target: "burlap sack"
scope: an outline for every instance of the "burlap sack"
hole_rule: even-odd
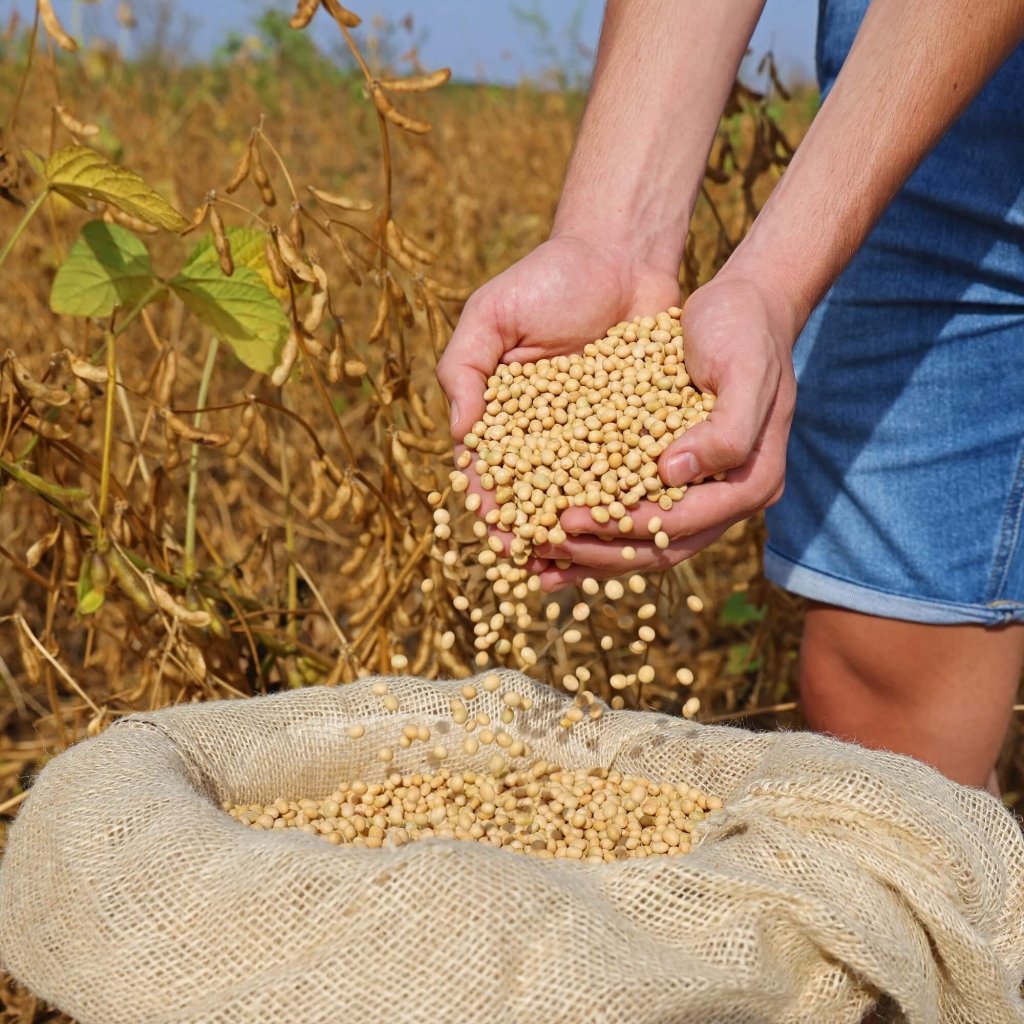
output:
[[[0,875],[0,957],[7,971],[84,1024],[391,1022],[776,1022],[855,1023],[885,993],[911,1022],[1024,1022],[1024,844],[1015,821],[993,798],[949,783],[923,765],[805,734],[761,734],[695,724],[652,713],[610,712],[567,733],[556,726],[565,698],[514,673],[506,679],[537,702],[524,724],[537,755],[570,767],[603,765],[655,779],[686,780],[728,801],[692,855],[595,865],[533,859],[473,843],[435,840],[382,850],[341,849],[298,831],[254,832],[222,812],[220,802],[327,796],[341,778],[382,776],[375,752],[408,722],[430,723],[435,734],[452,728],[447,704],[457,684],[403,679],[390,684],[402,707],[387,715],[365,681],[340,689],[315,688],[266,698],[191,705],[131,717],[55,759],[41,774],[12,829]],[[419,768],[422,749],[401,750],[392,771]],[[497,715],[499,695],[481,694],[480,705]],[[476,758],[452,759],[463,767],[483,768],[486,750]],[[345,726],[364,723],[366,737],[352,741]]]

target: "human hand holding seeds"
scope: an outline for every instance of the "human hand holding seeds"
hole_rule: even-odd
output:
[[[634,254],[619,256],[612,245],[600,245],[569,234],[556,235],[479,289],[470,298],[437,369],[438,378],[451,406],[451,429],[456,442],[461,442],[484,413],[486,382],[499,363],[524,362],[582,351],[585,344],[601,336],[612,323],[672,306],[680,300],[677,277],[663,269],[651,267]],[[493,496],[481,489],[476,474],[469,473],[470,491],[481,496],[480,515],[495,507]],[[538,571],[546,566],[535,559],[530,568]]]
[[[718,396],[711,417],[691,427],[659,457],[659,475],[667,485],[678,486],[724,473],[724,480],[709,480],[691,489],[667,511],[648,500],[629,510],[632,528],[624,533],[616,520],[598,524],[586,508],[568,508],[559,519],[567,537],[564,543],[539,546],[534,553],[550,561],[540,572],[545,591],[581,581],[584,577],[620,576],[627,564],[632,571],[660,570],[687,558],[714,541],[732,525],[776,501],[782,493],[786,443],[796,397],[790,350],[797,329],[782,304],[768,296],[755,282],[730,273],[727,267],[714,281],[695,292],[685,306],[682,320],[687,369],[700,387]],[[569,568],[558,569],[554,560],[573,562]],[[632,547],[635,556],[624,562],[623,551]]]

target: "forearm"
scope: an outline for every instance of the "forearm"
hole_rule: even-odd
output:
[[[624,245],[651,265],[677,273],[691,216],[721,113],[765,0],[608,0],[590,95],[564,185],[552,233],[602,239],[610,245]]]
[[[794,338],[819,300],[837,278],[903,182],[1024,36],[1024,0],[874,0],[834,87],[788,169],[748,235],[721,273],[749,277],[783,302]]]

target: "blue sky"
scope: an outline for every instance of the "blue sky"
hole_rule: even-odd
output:
[[[411,12],[424,37],[420,57],[427,66],[450,65],[459,78],[512,81],[541,71],[543,62],[537,55],[537,37],[514,12],[512,0],[353,0],[350,5],[368,21],[377,14],[395,23]],[[795,72],[809,77],[813,69],[813,39],[817,0],[769,0],[752,44],[756,54],[773,47],[785,75]],[[294,5],[288,0],[170,0],[175,12],[195,21],[194,41],[199,52],[207,51],[232,28],[243,32],[256,13],[271,5],[290,13]],[[551,40],[565,52],[568,47],[564,32],[575,11],[581,11],[580,40],[591,48],[596,44],[603,5],[602,0],[519,0],[519,7],[539,9],[552,25]],[[100,0],[91,6],[72,0],[54,0],[54,6],[69,28],[74,18],[73,10],[77,5],[86,27],[111,36],[116,0]],[[34,7],[33,0],[0,0],[3,22],[13,9],[27,16]],[[133,0],[142,21],[152,16],[156,0]],[[330,26],[322,12],[312,27],[322,38],[332,39]]]

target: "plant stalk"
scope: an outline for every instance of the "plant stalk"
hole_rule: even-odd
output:
[[[184,550],[184,577],[190,582],[196,574],[195,550],[199,456],[201,446],[197,443],[193,443],[190,450],[189,472],[186,511],[186,526]],[[219,347],[219,339],[212,335],[201,378],[193,424],[197,429],[201,428],[202,418]]]
[[[49,189],[46,189],[35,198],[27,208],[21,220],[5,244],[0,254],[0,266],[2,266],[11,251],[30,221],[39,210],[49,194]]]
[[[108,332],[106,344],[106,363],[107,375],[105,399],[105,411],[98,514],[98,539],[101,543],[105,538],[107,508],[109,501],[115,403],[117,384],[116,337],[113,332]]]

